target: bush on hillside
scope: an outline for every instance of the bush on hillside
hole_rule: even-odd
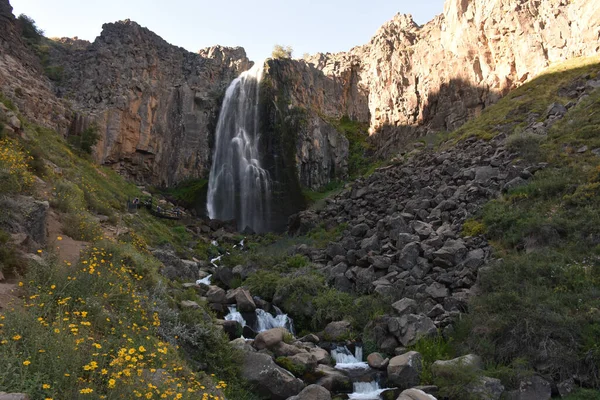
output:
[[[272,58],[277,59],[290,59],[292,56],[293,50],[291,46],[284,46],[277,44],[273,47],[272,55],[271,53]]]
[[[38,28],[34,19],[24,14],[22,14],[17,18],[21,25],[21,33],[23,37],[27,40],[32,43],[39,43],[44,33],[42,29]]]

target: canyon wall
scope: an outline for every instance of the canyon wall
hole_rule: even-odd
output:
[[[548,65],[577,56],[598,54],[600,47],[600,2],[592,0],[447,0],[442,14],[420,27],[407,15],[397,15],[379,29],[369,43],[339,54],[316,54],[304,60],[270,60],[265,66],[271,105],[265,112],[268,121],[265,149],[288,149],[275,156],[291,158],[273,164],[292,172],[302,186],[314,189],[347,176],[348,140],[335,126],[343,116],[368,124],[371,137],[382,156],[392,155],[406,138],[431,132],[456,129],[507,92],[543,71]],[[56,129],[65,135],[77,135],[95,123],[101,138],[93,153],[97,161],[110,166],[137,182],[168,186],[187,178],[206,177],[210,167],[211,143],[224,90],[237,75],[251,66],[242,48],[213,47],[193,53],[169,44],[152,32],[129,20],[104,25],[101,35],[92,43],[75,39],[44,40],[41,58],[20,38],[20,27],[7,0],[0,0],[0,83],[4,94],[11,98],[29,119]],[[49,67],[56,73],[51,82],[42,72]]]
[[[94,121],[102,137],[95,149],[95,156],[99,162],[109,165],[136,181],[168,186],[187,178],[206,177],[210,168],[210,142],[216,125],[217,115],[226,87],[238,74],[252,66],[242,48],[211,47],[195,54],[169,44],[155,34],[134,22],[128,20],[104,25],[102,33],[93,43],[85,45],[64,41],[51,52],[52,61],[64,67],[64,76],[57,84],[57,92],[62,96],[70,99],[79,115],[72,128],[72,133],[77,133]]]
[[[600,2],[592,0],[447,0],[442,14],[423,26],[417,25],[410,15],[397,15],[379,29],[369,43],[339,54],[317,54],[305,60],[330,77],[347,76],[351,71],[358,76],[348,84],[358,86],[345,90],[367,93],[368,102],[370,133],[383,154],[391,154],[405,137],[435,131],[449,131],[457,128],[512,89],[537,75],[551,64],[579,56],[597,55],[600,48]]]

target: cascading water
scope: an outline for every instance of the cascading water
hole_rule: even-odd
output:
[[[388,389],[381,389],[377,381],[373,381],[369,382],[353,382],[353,393],[349,394],[348,397],[351,400],[378,400],[382,397],[379,395]]]
[[[340,369],[367,369],[369,368],[367,363],[362,361],[362,347],[356,346],[355,350],[355,354],[353,355],[346,346],[338,346],[337,348],[332,350],[331,353],[332,356],[336,362],[335,368]]]
[[[286,314],[282,313],[280,309],[274,307],[276,311],[277,315],[273,316],[269,313],[261,309],[256,309],[255,312],[256,319],[250,328],[258,333],[277,327],[283,327],[293,334],[294,333],[293,320]],[[240,312],[238,312],[236,306],[228,306],[229,312],[225,317],[225,320],[237,320],[243,327],[248,325],[246,321]]]
[[[262,168],[259,151],[259,86],[263,71],[263,63],[256,63],[252,69],[243,73],[231,83],[226,92],[216,130],[216,139],[209,181],[207,201],[207,210],[210,218],[224,220],[235,219],[240,230],[250,227],[255,232],[264,232],[269,229],[268,222],[270,213],[271,187],[269,172]]]

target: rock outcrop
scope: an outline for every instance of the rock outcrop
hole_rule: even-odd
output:
[[[505,93],[542,72],[548,65],[574,57],[596,55],[600,49],[600,3],[588,0],[567,1],[561,0],[505,2],[498,0],[449,0],[445,2],[444,13],[422,26],[417,25],[410,15],[397,15],[379,29],[369,43],[338,54],[317,54],[306,59],[329,78],[344,81],[344,91],[364,93],[368,96],[368,109],[370,116],[370,129],[382,154],[391,154],[407,136],[434,131],[455,129],[496,101]]]
[[[20,110],[29,120],[65,132],[69,124],[69,120],[72,115],[66,102],[56,98],[53,92],[53,87],[49,79],[45,77],[40,60],[26,44],[21,35],[21,26],[12,13],[12,8],[8,0],[0,0],[0,86],[2,93],[16,104]]]
[[[95,149],[95,157],[101,163],[109,165],[138,182],[147,182],[167,186],[187,178],[206,176],[210,166],[210,142],[215,129],[218,111],[226,88],[237,75],[251,66],[242,48],[228,48],[217,46],[202,50],[197,54],[169,44],[157,35],[134,22],[127,20],[103,25],[102,34],[91,44],[64,40],[52,47],[50,55],[52,62],[64,67],[64,77],[57,84],[57,94],[72,99],[74,109],[79,112],[70,129],[70,134],[78,134],[93,123],[97,125],[101,138]]]

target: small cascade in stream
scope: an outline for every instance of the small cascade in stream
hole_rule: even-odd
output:
[[[353,382],[353,393],[349,394],[348,397],[351,400],[377,400],[381,399],[380,395],[387,389],[382,389],[377,381],[373,381],[369,382]]]
[[[243,327],[248,326],[257,333],[278,327],[283,327],[294,334],[293,321],[287,314],[282,313],[280,309],[274,306],[277,315],[275,316],[261,309],[255,309],[255,321],[252,326],[247,324],[246,320],[238,310],[234,304],[228,307],[230,313],[225,316],[225,320],[234,320],[239,322]]]
[[[335,359],[336,363],[335,368],[340,369],[368,369],[369,367],[367,363],[362,361],[362,347],[357,345],[355,349],[355,353],[354,356],[346,346],[339,346],[331,351],[331,356]]]
[[[207,211],[211,219],[230,220],[235,218],[239,231],[248,227],[259,234],[269,229],[269,220],[271,209],[271,179],[267,170],[261,166],[259,119],[259,92],[263,71],[263,63],[256,63],[252,69],[243,73],[230,84],[226,91],[216,129],[213,157],[209,178],[207,201]]]
[[[207,285],[211,285],[212,274],[209,274],[204,278],[197,280],[196,283],[198,285],[202,284]]]
[[[237,307],[235,305],[231,305],[227,308],[229,309],[229,314],[228,314],[224,317],[226,321],[227,320],[234,320],[240,323],[241,327],[246,326],[246,322],[241,313],[237,311]]]
[[[291,319],[285,314],[281,313],[281,310],[276,308],[276,311],[278,311],[277,315],[274,317],[269,313],[261,309],[256,309],[257,322],[255,332],[261,332],[270,329],[278,327],[284,327],[293,334],[293,324]]]

